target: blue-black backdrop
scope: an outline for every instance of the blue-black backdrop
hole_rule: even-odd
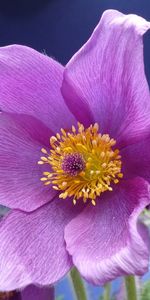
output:
[[[50,56],[54,57],[63,64],[66,64],[70,58],[81,46],[88,38],[98,22],[103,11],[109,8],[117,9],[125,13],[136,13],[150,20],[150,0],[0,0],[0,46],[17,43],[30,46],[40,51],[40,52],[45,51]],[[145,49],[144,50],[146,74],[150,84],[150,33],[147,33],[144,38]]]

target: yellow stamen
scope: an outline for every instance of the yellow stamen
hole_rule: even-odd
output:
[[[47,150],[44,148],[42,148],[41,151],[42,153],[47,154]]]
[[[45,177],[43,177],[39,180],[43,181],[47,181],[47,178]]]
[[[39,166],[40,165],[44,164],[44,162],[42,161],[38,161]]]
[[[119,150],[114,148],[116,142],[114,139],[110,138],[108,134],[101,135],[99,132],[99,127],[97,123],[85,129],[82,124],[78,123],[78,130],[73,125],[70,132],[63,129],[61,129],[61,134],[58,133],[50,138],[50,144],[51,148],[49,154],[45,148],[40,149],[46,156],[41,156],[41,160],[37,164],[49,164],[51,168],[49,172],[43,172],[43,176],[40,180],[46,185],[52,184],[53,189],[60,191],[59,198],[65,199],[69,197],[73,197],[73,204],[76,204],[77,200],[82,199],[85,204],[87,200],[91,200],[92,205],[96,206],[96,198],[100,196],[104,191],[113,191],[113,184],[118,184],[123,175],[121,172],[121,166],[122,164]]]

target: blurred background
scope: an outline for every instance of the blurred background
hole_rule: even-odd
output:
[[[119,10],[124,13],[134,13],[140,15],[149,20],[150,20],[150,0],[68,0],[0,0],[0,46],[3,46],[11,44],[20,44],[29,46],[54,58],[64,65],[66,64],[71,57],[83,44],[90,36],[94,28],[98,22],[104,10],[112,8]],[[56,295],[58,300],[72,300],[73,296],[71,286],[68,278],[66,278],[56,285]],[[146,75],[150,85],[150,32],[147,32],[144,38],[144,54]],[[96,300],[100,299],[102,288],[89,285],[85,283],[89,293],[89,299]],[[114,293],[119,290],[121,279],[119,279],[113,283],[113,291]],[[121,300],[121,296],[117,299]],[[145,278],[149,277],[147,274]]]
[[[51,56],[63,64],[66,64],[71,57],[89,37],[100,18],[100,17],[104,10],[112,8],[117,9],[124,13],[136,13],[150,20],[150,0],[69,0],[0,0],[0,46],[17,43],[30,46],[41,52],[44,52],[50,56]],[[150,49],[150,33],[145,34],[145,50],[146,72],[149,83],[150,81],[150,61],[149,57]]]

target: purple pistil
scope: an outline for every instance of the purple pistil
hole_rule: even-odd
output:
[[[75,176],[79,173],[84,170],[85,166],[85,162],[83,156],[79,153],[71,153],[73,154],[68,154],[64,156],[62,163],[62,168],[65,173],[71,176]]]

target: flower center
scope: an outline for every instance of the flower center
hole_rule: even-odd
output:
[[[118,183],[123,176],[121,172],[121,157],[119,153],[119,150],[114,148],[116,141],[110,138],[108,134],[101,135],[99,132],[99,127],[97,123],[85,129],[82,124],[78,123],[78,130],[73,125],[71,132],[67,132],[63,129],[61,129],[61,135],[58,133],[50,138],[50,142],[51,148],[49,154],[45,148],[40,149],[46,155],[41,157],[41,159],[37,164],[49,164],[51,167],[51,171],[47,172],[43,172],[44,177],[41,178],[45,185],[53,184],[53,189],[60,191],[59,198],[63,198],[72,197],[75,205],[77,200],[81,199],[85,202],[91,199],[92,205],[96,205],[96,198],[106,191],[113,191],[112,185]]]
[[[67,174],[71,176],[78,176],[76,175],[85,169],[85,162],[83,156],[79,153],[72,153],[70,154],[66,154],[63,159],[62,162],[62,170]]]

